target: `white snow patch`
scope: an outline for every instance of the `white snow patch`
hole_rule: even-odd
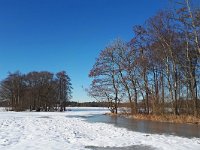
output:
[[[6,108],[4,107],[0,107],[0,112],[2,112],[6,111]]]
[[[82,118],[78,117],[69,117],[72,116],[85,116],[97,114],[102,114],[107,112],[107,109],[99,111],[92,109],[88,110],[88,108],[82,111],[78,111],[79,108],[76,107],[77,111],[57,112],[0,112],[0,150],[41,150],[45,149],[50,150],[58,150],[62,149],[69,150],[83,150],[87,149],[86,146],[111,147],[122,147],[134,145],[145,145],[154,147],[158,149],[169,150],[169,149],[180,150],[186,150],[190,149],[195,150],[200,150],[200,138],[194,138],[190,139],[176,136],[172,136],[153,134],[148,134],[148,136],[144,133],[129,131],[124,128],[119,128],[114,126],[110,124],[100,123],[90,123]]]

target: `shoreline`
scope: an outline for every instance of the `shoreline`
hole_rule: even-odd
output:
[[[134,115],[121,113],[117,114],[109,113],[104,114],[107,115],[120,117],[124,117],[128,119],[144,120],[147,121],[161,122],[166,123],[183,124],[189,124],[196,125],[200,126],[200,118],[189,115],[178,115],[180,116],[172,115],[157,115],[147,114],[149,115],[145,114],[136,114]]]

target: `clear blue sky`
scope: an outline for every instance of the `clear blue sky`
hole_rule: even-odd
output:
[[[57,72],[63,70],[67,71],[71,78],[74,89],[73,94],[73,100],[78,101],[93,101],[87,95],[82,88],[82,86],[85,88],[89,86],[91,80],[88,78],[88,74],[94,63],[96,58],[101,50],[110,42],[114,39],[119,37],[127,41],[133,36],[132,27],[137,24],[143,24],[146,19],[153,15],[159,10],[167,5],[168,0],[0,0],[0,80],[4,79],[9,71],[13,72],[18,70],[24,73],[31,71],[40,71],[45,70],[53,72]]]

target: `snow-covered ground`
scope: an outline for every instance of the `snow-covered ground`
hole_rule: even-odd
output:
[[[76,116],[85,116],[97,114],[102,114],[108,111],[106,109],[102,109],[98,112],[98,108],[88,110],[88,108],[81,108],[81,112],[79,108],[76,108],[71,111],[63,112],[0,112],[0,150],[67,150],[82,150],[89,149],[88,146],[97,147],[122,147],[136,145],[150,146],[156,149],[171,150],[171,149],[188,150],[200,150],[200,138],[194,138],[190,139],[181,137],[164,135],[150,134],[141,133],[137,132],[129,131],[124,128],[119,128],[114,126],[110,124],[100,123],[90,123],[82,118]]]

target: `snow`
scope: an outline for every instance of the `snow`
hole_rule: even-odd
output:
[[[85,147],[123,147],[135,145],[141,145],[154,147],[156,149],[161,149],[166,150],[170,149],[179,150],[186,150],[190,149],[195,150],[200,150],[200,138],[191,138],[191,139],[182,137],[172,136],[153,134],[148,134],[137,132],[129,131],[124,128],[119,128],[114,126],[110,124],[100,123],[88,123],[85,119],[77,116],[88,116],[96,114],[103,114],[108,111],[106,109],[92,108],[88,110],[88,108],[73,108],[72,111],[60,112],[0,112],[0,150],[46,150],[58,150],[62,149],[69,150],[89,150]]]
[[[6,108],[2,107],[0,107],[0,112],[6,111]]]

